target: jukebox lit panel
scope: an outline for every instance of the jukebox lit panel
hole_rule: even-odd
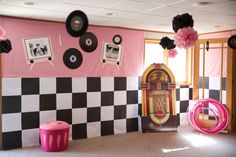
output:
[[[164,90],[159,90],[161,91],[153,91],[149,92],[149,114],[152,121],[159,125],[160,125],[164,123],[168,120],[170,115],[169,98],[169,92],[168,92]]]
[[[147,68],[144,73],[142,77],[142,124],[143,132],[157,131],[161,131],[168,130],[166,131],[176,130],[179,123],[179,115],[176,115],[175,110],[175,80],[173,74],[167,66],[163,64],[153,64]]]

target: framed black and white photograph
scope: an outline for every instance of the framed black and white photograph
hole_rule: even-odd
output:
[[[119,66],[121,59],[121,45],[117,45],[112,43],[106,43],[105,41],[104,45],[103,54],[103,59],[102,57],[104,64],[106,61],[113,62],[114,62],[118,64]]]
[[[32,64],[33,63],[37,62],[50,61],[52,60],[52,56],[53,56],[52,50],[49,37],[40,37],[42,38],[25,39],[24,40],[25,51],[27,60],[27,62]]]

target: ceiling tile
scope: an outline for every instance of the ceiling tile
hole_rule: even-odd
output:
[[[204,0],[183,0],[177,3],[169,4],[169,6],[174,7],[188,9],[197,9],[197,10],[201,8],[202,8],[202,7],[196,8],[193,6],[195,2],[196,3]],[[209,8],[209,9],[213,7],[217,6],[221,4],[223,4],[229,1],[230,0],[206,0],[204,1],[209,2],[212,4],[205,6],[203,6],[203,8]]]
[[[143,21],[141,22],[145,23],[149,21],[158,20],[164,17],[160,16],[158,16],[145,14],[141,13],[137,13],[132,16],[129,17],[138,21]]]
[[[80,10],[86,13],[87,14],[91,14],[95,11],[100,9],[101,8],[87,6],[81,5],[76,5],[64,3],[61,3],[51,8],[50,11],[54,11],[65,12],[69,13],[75,10]]]
[[[38,1],[32,0],[33,1],[21,0],[5,0],[1,3],[3,4],[11,6],[14,6],[28,8],[32,8],[43,9],[45,10],[50,8],[55,5],[60,3],[64,1],[62,0],[42,0]],[[36,5],[33,5],[31,6],[23,4],[26,2],[36,2]]]
[[[172,18],[167,18],[165,19],[161,19],[154,22],[153,20],[153,24],[155,24],[159,26],[163,26],[171,28],[169,29],[173,31],[172,28]]]
[[[10,12],[6,10],[7,11],[4,11],[0,10],[0,17],[1,15],[4,16],[10,16],[15,17],[26,18],[30,18],[31,16],[30,14],[23,12],[19,12],[21,13],[17,12],[18,13],[14,12],[11,12],[10,10]]]
[[[121,11],[110,9],[104,9],[106,8],[95,11],[92,13],[89,14],[91,15],[102,16],[111,18],[115,19],[116,18],[131,19],[133,15],[134,17],[135,13],[129,12]],[[111,15],[107,15],[110,14],[114,14],[113,16]]]
[[[129,26],[132,28],[147,30],[161,31],[166,32],[170,32],[169,29],[169,27],[165,26],[150,25],[136,24],[134,25]]]
[[[42,19],[56,21],[66,21],[66,19],[68,15],[69,14],[65,12],[51,11],[45,11],[39,14],[37,14],[31,17],[32,18],[38,19]],[[48,16],[49,15],[51,16]]]
[[[175,4],[183,1],[185,0],[131,0],[133,1],[142,2],[154,4],[166,4],[164,5]]]
[[[182,14],[187,12],[190,13],[192,12],[192,10],[179,8],[171,7],[161,7],[163,8],[159,8],[145,12],[145,14],[155,15],[158,16],[173,17],[179,14]]]
[[[236,1],[227,1],[227,4],[226,2],[218,5],[206,7],[200,8],[201,11],[203,11],[217,13],[228,15],[232,15],[236,16]]]
[[[132,23],[132,27],[142,27],[147,29],[149,26],[151,30],[156,30],[163,31],[167,29],[168,27],[169,32],[173,32],[172,29],[171,19],[169,18],[165,18],[167,19],[161,19],[163,20],[159,19],[150,21],[142,23],[141,22],[133,24]]]
[[[114,0],[66,0],[63,2],[71,4],[78,5],[78,4],[81,5],[96,7],[105,8],[115,4],[120,3],[120,1]]]
[[[136,12],[141,12],[152,9],[158,7],[163,6],[159,4],[154,5],[149,3],[143,2],[141,2],[128,0],[126,1],[121,1],[123,2],[116,5],[109,7],[109,8],[123,11]]]
[[[194,20],[199,20],[208,22],[212,22],[222,24],[226,24],[231,25],[236,24],[236,16],[228,15],[227,15],[216,13],[201,11],[197,12],[193,12],[192,15]]]
[[[42,12],[43,10],[40,9],[28,8],[13,6],[9,5],[1,4],[0,10],[0,14],[3,15],[11,16],[22,17],[29,17],[35,14],[38,14]]]
[[[224,30],[235,29],[236,27],[236,25],[225,25],[227,24],[218,25],[218,23],[208,22],[200,21],[196,21],[194,25],[195,30],[199,31],[198,32],[198,33],[211,32],[220,31]],[[214,27],[216,26],[221,26],[219,27]]]
[[[138,21],[128,19],[124,19],[114,18],[109,17],[93,16],[88,16],[89,20],[91,21],[90,24],[102,25],[117,26],[123,26],[127,24],[127,25],[131,25],[131,24],[136,22]]]

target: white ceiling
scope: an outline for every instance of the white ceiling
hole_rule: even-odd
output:
[[[172,20],[174,16],[188,12],[189,14],[193,15],[194,23],[194,27],[199,33],[219,31],[223,30],[236,29],[236,0],[0,0],[0,15],[28,18],[31,19],[38,19],[65,22],[69,13],[75,10],[81,10],[86,13],[89,19],[89,24],[98,25],[116,26],[141,29],[158,31],[173,32],[172,27]],[[193,7],[193,3],[205,1],[212,3],[206,6],[195,8]],[[38,4],[33,6],[28,6],[24,4],[26,2],[35,2]],[[107,13],[114,13],[114,16],[107,15]]]

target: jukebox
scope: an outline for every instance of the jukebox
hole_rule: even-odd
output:
[[[166,65],[162,64],[156,64],[154,63],[147,68],[144,72],[142,78],[142,112],[141,116],[142,122],[142,131],[145,132],[169,131],[177,131],[177,127],[179,124],[179,114],[176,113],[175,108],[175,101],[176,97],[175,90],[176,85],[174,76],[170,69]]]

